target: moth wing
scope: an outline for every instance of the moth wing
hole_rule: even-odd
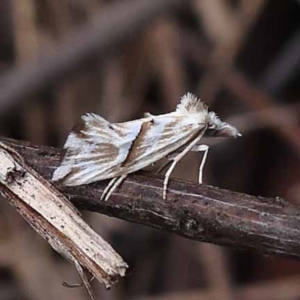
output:
[[[61,181],[66,185],[81,185],[109,178],[114,177],[114,171],[116,167],[121,165],[126,159],[134,141],[140,132],[143,122],[140,120],[116,124],[111,123],[96,114],[87,114],[82,117],[82,123],[79,128],[76,128],[70,133],[64,146],[66,153],[60,165],[54,172],[52,180],[57,181]]]
[[[134,143],[130,153],[126,161],[124,168],[126,167],[129,173],[136,171],[143,168],[175,151],[179,149],[191,141],[197,136],[202,134],[203,135],[206,128],[205,123],[200,123],[195,119],[181,116],[175,113],[171,113],[166,115],[155,116],[155,118],[144,123],[139,136]]]

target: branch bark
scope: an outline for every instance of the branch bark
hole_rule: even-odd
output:
[[[242,249],[252,249],[264,254],[276,254],[295,259],[300,259],[300,208],[291,204],[280,198],[273,199],[269,198],[257,197],[204,185],[193,184],[177,180],[170,181],[167,201],[162,201],[162,177],[154,177],[144,172],[140,175],[131,175],[111,197],[107,203],[99,200],[107,181],[100,182],[78,187],[66,187],[55,183],[56,187],[68,197],[78,208],[97,212],[122,219],[154,227],[192,239]],[[49,147],[32,145],[28,143],[0,137],[0,141],[6,143],[20,153],[26,162],[45,178],[50,179],[55,168],[59,162],[61,150]]]

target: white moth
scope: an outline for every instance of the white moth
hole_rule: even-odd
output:
[[[87,114],[82,116],[82,124],[75,126],[74,130],[70,133],[64,146],[66,152],[60,166],[55,170],[52,180],[59,181],[68,186],[75,186],[112,178],[103,193],[102,198],[107,200],[113,192],[129,174],[148,166],[165,157],[170,157],[171,164],[165,175],[163,190],[163,199],[165,199],[170,175],[178,162],[190,151],[205,151],[200,165],[198,181],[202,184],[202,173],[209,146],[200,144],[202,137],[237,137],[241,135],[236,128],[220,120],[214,112],[208,112],[207,106],[191,93],[187,93],[182,98],[175,111],[170,113],[155,116],[147,113],[140,119],[122,123],[111,123],[96,114]]]

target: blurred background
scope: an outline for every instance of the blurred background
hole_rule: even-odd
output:
[[[280,196],[295,204],[300,204],[299,162],[300,158],[300,134],[298,120],[300,108],[300,0],[233,0],[149,1],[144,12],[134,13],[136,7],[147,1],[59,0],[0,0],[0,127],[1,135],[40,144],[62,147],[69,131],[84,112],[95,112],[115,123],[141,117],[145,111],[157,114],[173,111],[182,95],[189,90],[197,95],[224,120],[236,126],[243,134],[243,138],[236,140],[213,139],[204,142],[211,146],[204,172],[204,183],[232,190],[269,197]],[[196,242],[149,228],[97,214],[85,213],[85,218],[100,235],[112,244],[130,266],[127,276],[107,292],[99,283],[94,282],[93,287],[99,299],[108,300],[130,299],[135,300],[268,299],[300,299],[300,262]],[[0,300],[16,300],[89,299],[84,288],[69,289],[62,286],[62,282],[77,283],[79,279],[74,267],[59,256],[39,237],[2,198],[0,204]],[[197,181],[197,166],[201,158],[200,153],[190,153],[179,165],[173,175],[190,181]],[[75,57],[66,55],[61,59],[48,61],[48,70],[43,62],[49,57],[57,57],[66,43],[74,47]],[[109,22],[113,17],[118,25],[97,35],[87,34],[105,22]],[[32,74],[31,65],[40,70],[37,77],[19,88]],[[78,46],[83,36],[82,46],[94,48],[81,51]],[[125,36],[117,33],[124,26],[128,29]],[[141,18],[141,27],[132,21],[136,18]],[[6,79],[9,73],[12,77],[8,86]],[[53,70],[51,79],[44,74]],[[98,40],[107,46],[95,46]],[[19,77],[12,76],[22,70]]]

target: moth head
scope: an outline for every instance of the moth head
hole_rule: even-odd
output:
[[[209,112],[207,116],[207,129],[205,133],[206,138],[207,137],[234,137],[234,138],[242,136],[235,127],[225,122],[222,122],[219,118],[215,113],[216,112]]]

